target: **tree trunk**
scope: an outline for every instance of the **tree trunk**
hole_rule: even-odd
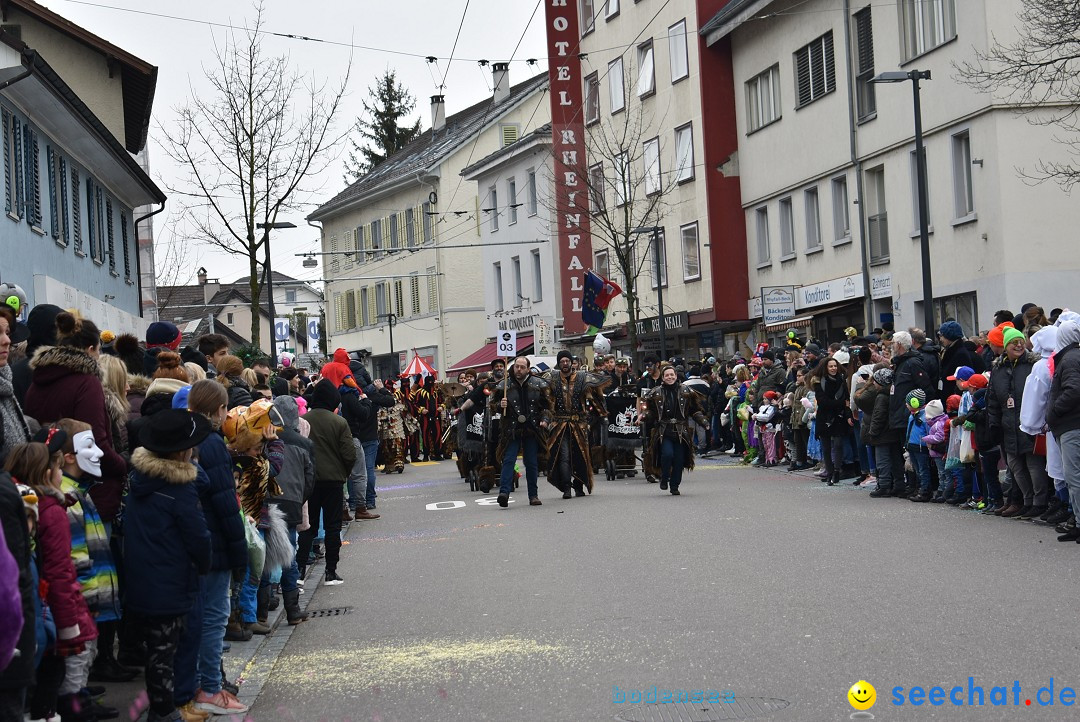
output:
[[[258,272],[259,268],[257,254],[254,251],[249,254],[249,291],[251,295],[251,343],[256,347],[261,349],[261,325],[260,298],[261,285],[259,282]]]

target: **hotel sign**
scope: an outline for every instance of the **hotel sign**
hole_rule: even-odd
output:
[[[556,255],[560,278],[562,316],[564,335],[582,334],[587,328],[581,318],[582,276],[592,258],[587,192],[583,174],[587,164],[585,155],[583,107],[583,84],[581,71],[579,22],[577,0],[546,0],[546,31],[548,46],[554,170],[555,212],[558,251]]]

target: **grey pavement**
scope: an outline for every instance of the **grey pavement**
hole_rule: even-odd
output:
[[[1080,688],[1075,620],[1080,545],[1057,543],[1052,529],[936,505],[873,498],[849,483],[831,488],[809,476],[706,461],[686,476],[680,497],[673,497],[640,478],[597,482],[594,496],[566,501],[541,477],[542,507],[528,507],[523,487],[506,511],[494,505],[494,495],[471,494],[450,463],[408,467],[403,475],[380,475],[379,520],[351,524],[339,571],[347,582],[337,587],[308,586],[312,610],[350,607],[348,614],[312,620],[295,628],[261,687],[250,716],[256,720],[692,720],[733,719],[826,720],[851,718],[847,689],[863,678],[877,687],[878,703],[869,711],[877,719],[1067,719],[1078,715],[1059,701],[1062,687]],[[984,707],[893,705],[893,687],[964,687],[958,697],[967,705],[969,676],[984,690]],[[713,691],[721,698],[690,705],[615,702],[652,689]],[[1055,706],[1040,708],[1034,694],[1054,679]],[[1008,706],[991,705],[994,686],[1006,686]],[[1020,706],[1013,706],[1013,681],[1021,683]]]

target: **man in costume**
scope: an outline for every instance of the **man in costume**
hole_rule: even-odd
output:
[[[655,355],[650,355],[645,358],[646,372],[638,382],[639,400],[639,413],[644,420],[642,426],[644,445],[642,460],[643,470],[649,483],[658,483],[660,475],[660,469],[653,461],[653,455],[648,452],[649,439],[651,430],[648,419],[645,415],[645,404],[644,399],[648,391],[662,384],[659,359]]]
[[[497,447],[496,429],[501,418],[501,409],[492,409],[488,403],[489,398],[495,389],[503,380],[505,373],[505,359],[497,358],[490,363],[491,371],[484,377],[478,378],[476,386],[467,396],[465,401],[459,408],[459,413],[464,414],[468,430],[470,424],[475,425],[476,416],[482,413],[483,425],[483,437],[482,448],[476,449],[475,442],[463,440],[462,448],[471,453],[479,453],[481,461],[478,471],[478,487],[484,494],[488,493],[494,485],[496,479]]]
[[[693,430],[689,423],[690,418],[703,427],[706,422],[702,410],[701,395],[679,383],[675,367],[666,364],[661,374],[662,384],[646,392],[645,400],[650,429],[646,456],[651,458],[652,464],[661,470],[660,489],[665,490],[669,488],[672,495],[680,495],[679,488],[684,470],[692,470],[694,466]]]
[[[423,461],[440,461],[443,457],[441,451],[442,426],[440,415],[440,404],[439,395],[436,388],[434,376],[426,376],[422,385],[414,391],[414,405],[417,411],[423,440]]]
[[[547,480],[561,490],[565,499],[571,498],[571,489],[579,496],[584,496],[586,487],[591,494],[593,485],[587,417],[587,405],[591,402],[602,414],[606,414],[603,391],[610,382],[610,378],[573,369],[573,360],[570,353],[564,350],[557,355],[557,368],[548,374],[548,390],[553,417],[547,444],[548,460]]]
[[[524,464],[530,506],[542,505],[538,495],[538,451],[545,438],[547,426],[551,420],[550,398],[545,392],[547,384],[541,377],[532,375],[527,357],[520,355],[514,359],[511,373],[504,382],[496,387],[492,396],[492,404],[500,410],[502,417],[498,427],[498,439],[496,456],[501,462],[499,505],[504,508],[508,506],[509,495],[513,489],[516,458],[520,450]]]
[[[378,409],[379,427],[379,437],[384,465],[383,473],[402,473],[405,460],[405,435],[404,418],[407,412],[402,401],[401,389],[394,391],[395,404],[391,407]],[[386,385],[392,388],[394,380],[390,379]]]
[[[409,377],[401,378],[399,389],[395,393],[395,397],[405,410],[402,416],[405,436],[403,462],[407,463],[420,461],[420,426],[417,420],[416,407],[413,390],[410,386]]]

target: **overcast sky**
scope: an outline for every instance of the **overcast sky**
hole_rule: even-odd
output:
[[[430,127],[429,99],[445,74],[447,116],[481,100],[491,92],[491,69],[478,66],[477,59],[508,60],[521,38],[510,72],[513,84],[546,68],[542,6],[536,10],[537,0],[406,0],[395,2],[308,0],[300,3],[268,0],[264,10],[264,29],[344,44],[305,41],[266,35],[263,48],[271,55],[289,54],[295,70],[334,82],[340,80],[352,54],[352,75],[340,127],[351,124],[362,111],[361,102],[373,80],[389,66],[417,100],[416,114],[425,129]],[[242,28],[256,13],[248,0],[101,0],[92,3],[79,0],[37,0],[68,19],[160,68],[148,146],[151,154],[152,176],[162,186],[184,176],[165,157],[155,140],[156,128],[173,124],[176,110],[194,93],[210,93],[203,69],[213,62],[215,41],[222,43],[230,25]],[[294,252],[318,249],[318,234],[300,216],[288,219],[300,228],[280,231],[273,238],[273,269],[303,279],[317,278],[319,269],[303,269]],[[194,283],[193,269],[202,264],[225,283],[247,274],[245,259],[206,246],[192,247],[187,263]],[[154,219],[159,260],[164,254],[166,244],[185,243],[186,237],[171,200],[165,212]],[[312,186],[321,186],[310,207],[329,199],[343,188],[343,154]],[[452,64],[448,62],[464,11],[464,21]],[[441,58],[436,65],[403,53]],[[540,57],[540,64],[529,68],[524,61]],[[380,50],[346,47],[350,43]]]

